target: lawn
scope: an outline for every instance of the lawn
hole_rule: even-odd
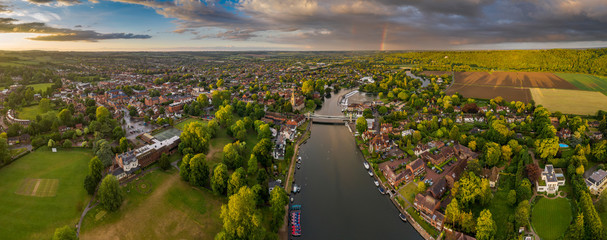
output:
[[[585,74],[569,73],[554,73],[558,76],[569,82],[578,88],[584,90],[599,91],[607,95],[607,77],[597,76]]]
[[[506,226],[510,223],[509,220],[509,215],[514,214],[515,207],[512,207],[508,204],[507,199],[508,191],[510,190],[504,189],[500,189],[495,193],[493,198],[489,205],[489,209],[492,214],[492,218],[496,221],[497,229],[496,239],[504,239],[507,235],[507,230]]]
[[[536,105],[542,105],[551,111],[559,111],[567,114],[590,115],[596,114],[597,110],[603,110],[607,109],[607,96],[599,92],[576,90],[554,89],[531,88],[530,91]]]
[[[41,91],[45,91],[53,85],[53,83],[39,83],[41,84],[36,84],[26,85],[34,88],[34,92]]]
[[[50,239],[55,229],[65,225],[75,226],[84,207],[88,202],[89,198],[82,184],[88,169],[88,162],[93,157],[89,149],[60,150],[56,153],[52,153],[48,148],[44,147],[31,153],[0,169],[0,213],[0,235],[2,239]],[[28,179],[41,179],[40,184],[36,189],[35,184],[39,181],[33,181],[34,185],[30,192],[36,194],[18,195],[16,192],[29,186]],[[42,195],[54,195],[54,197],[38,197]],[[47,188],[47,183],[58,184]],[[44,190],[50,190],[49,194],[42,194]]]
[[[541,238],[547,240],[557,239],[561,238],[566,231],[572,219],[572,213],[570,204],[568,199],[562,198],[554,199],[540,198],[533,207],[531,221],[534,229]]]
[[[34,105],[32,106],[24,107],[16,114],[18,115],[17,117],[21,119],[31,120],[35,120],[37,115],[42,115],[43,113],[39,107],[39,105]],[[50,113],[57,114],[57,111],[53,110],[50,110],[50,111],[46,113]]]
[[[206,125],[208,122],[208,121],[200,119],[194,118],[189,118],[181,122],[174,126],[178,129],[181,130],[188,124],[194,122],[199,122],[206,126]]]
[[[124,203],[117,212],[109,213],[98,207],[89,212],[85,218],[81,235],[81,239],[214,239],[215,235],[221,230],[222,223],[219,216],[221,205],[226,202],[225,198],[213,195],[209,190],[193,188],[188,183],[181,181],[176,170],[165,172],[156,170],[130,183],[124,188],[126,195]]]
[[[421,218],[421,216],[416,211],[413,207],[409,207],[406,211],[410,214],[421,227],[432,236],[435,237],[438,235],[438,231],[431,225]]]
[[[413,204],[415,197],[416,193],[417,183],[415,182],[413,182],[406,185],[399,189],[399,193],[404,197],[412,204]]]

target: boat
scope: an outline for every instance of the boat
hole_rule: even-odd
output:
[[[385,189],[382,187],[378,187],[378,189],[382,195],[386,194]]]
[[[366,170],[367,169],[368,171],[369,167],[370,167],[368,162],[364,162],[364,166]]]
[[[371,176],[373,176],[373,171],[371,170],[368,171],[369,176],[373,177]]]
[[[374,184],[379,187],[380,184],[379,183],[377,180],[374,180]]]
[[[404,214],[402,213],[400,213],[399,216],[402,221],[407,222],[407,220]]]

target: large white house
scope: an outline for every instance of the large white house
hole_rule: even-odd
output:
[[[552,164],[547,164],[541,174],[541,180],[538,182],[536,182],[537,188],[537,192],[545,192],[549,194],[554,194],[558,192],[559,186],[565,186],[565,178],[561,168],[554,168]]]
[[[585,181],[591,193],[596,195],[600,195],[607,185],[607,180],[606,182],[607,176],[607,172],[601,169],[600,169],[591,174]]]

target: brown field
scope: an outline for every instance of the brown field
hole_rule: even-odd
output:
[[[496,86],[524,87],[527,88],[547,88],[570,89],[579,89],[567,81],[559,77],[552,73],[526,72],[491,72],[493,73],[485,72],[457,72],[455,75],[455,83],[469,85]]]
[[[447,74],[448,75],[452,74],[452,72],[450,71],[423,71],[421,74],[429,76],[439,76]]]
[[[531,88],[530,91],[537,106],[538,105],[542,105],[551,111],[559,111],[567,114],[590,115],[595,114],[599,110],[607,110],[607,96],[599,92],[576,90],[550,89]]]
[[[532,99],[529,89],[523,88],[492,86],[466,85],[454,83],[446,92],[447,95],[451,95],[457,92],[464,96],[468,98],[491,99],[500,96],[507,101],[519,101],[527,103]]]

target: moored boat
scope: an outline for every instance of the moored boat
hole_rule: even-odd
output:
[[[370,166],[368,162],[364,162],[364,166],[366,170],[367,169],[368,170]]]

